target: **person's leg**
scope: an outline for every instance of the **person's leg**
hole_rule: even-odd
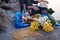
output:
[[[27,6],[32,6],[31,0],[19,0],[21,12],[22,10],[23,12],[24,4],[26,4],[26,9],[28,9]]]
[[[23,11],[24,5],[23,7],[24,1],[25,0],[19,0],[20,6],[21,13]]]

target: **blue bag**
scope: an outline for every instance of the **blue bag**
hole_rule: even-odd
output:
[[[41,13],[42,17],[47,16],[50,20],[50,16],[46,13],[42,13],[42,15]]]
[[[55,25],[56,26],[60,26],[60,23],[56,22]]]
[[[22,14],[20,11],[16,11],[14,12],[15,16],[15,28],[18,29],[26,27],[29,27],[30,25],[30,23],[29,22],[23,23]]]

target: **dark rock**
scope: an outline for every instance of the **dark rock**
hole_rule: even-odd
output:
[[[48,13],[52,15],[55,11],[51,8],[49,8],[48,11]]]
[[[5,1],[7,3],[10,1],[8,0],[2,0],[0,1]]]
[[[1,8],[5,10],[8,10],[13,9],[11,7],[3,6],[0,7]]]

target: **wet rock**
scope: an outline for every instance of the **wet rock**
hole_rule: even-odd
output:
[[[8,0],[2,0],[0,1],[5,1],[7,3],[10,1]]]
[[[1,6],[2,9],[8,10],[12,9],[12,8],[5,6]]]
[[[5,30],[6,28],[3,21],[4,21],[4,17],[5,17],[3,13],[1,11],[0,14],[0,32],[6,31]]]
[[[52,15],[55,11],[51,8],[49,8],[48,11],[48,13]]]

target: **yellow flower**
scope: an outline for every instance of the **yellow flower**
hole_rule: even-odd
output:
[[[52,23],[49,23],[49,26],[52,26]]]
[[[44,26],[43,29],[44,30],[47,32],[53,31],[54,28],[49,26],[50,27]]]
[[[49,32],[53,30],[55,28],[53,28],[51,23],[48,23],[46,22],[43,27],[43,31],[44,30],[47,32]]]
[[[37,18],[42,17],[40,16],[42,15],[38,14],[33,15]]]
[[[41,29],[39,28],[40,24],[36,21],[34,21],[32,22],[31,23],[30,29],[34,31],[37,30]]]
[[[49,26],[48,22],[45,22],[43,26]]]

